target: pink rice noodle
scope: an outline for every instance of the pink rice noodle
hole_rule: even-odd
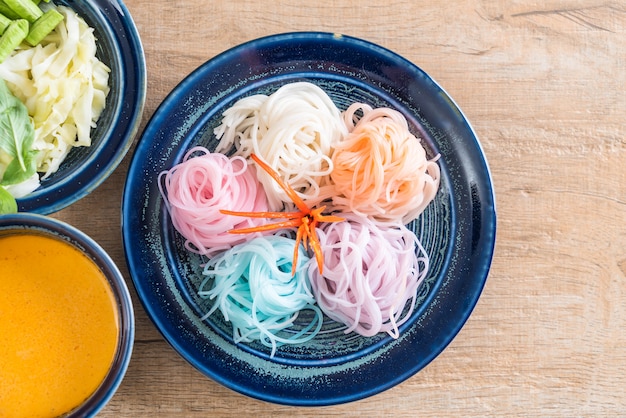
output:
[[[386,331],[392,338],[399,338],[399,327],[410,317],[414,309],[417,291],[427,272],[429,261],[428,256],[413,232],[401,224],[394,225],[377,223],[368,218],[349,213],[339,214],[347,220],[325,225],[322,230],[318,229],[319,238],[324,256],[324,275],[320,275],[316,263],[311,263],[310,272],[312,289],[318,304],[324,313],[332,319],[347,326],[346,333],[354,331],[359,334],[367,337]],[[408,302],[410,308],[403,313]]]
[[[200,254],[210,256],[247,240],[256,235],[241,234],[229,234],[228,230],[256,226],[265,223],[264,219],[241,217],[221,214],[220,209],[251,212],[264,212],[268,210],[267,200],[264,192],[255,176],[254,171],[242,157],[229,158],[221,153],[213,153],[202,147],[196,147],[188,151],[182,162],[170,169],[159,174],[159,188],[175,229],[186,239],[185,246],[189,251]]]

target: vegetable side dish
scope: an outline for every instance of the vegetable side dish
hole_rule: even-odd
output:
[[[55,173],[73,148],[91,145],[91,132],[105,107],[106,98],[109,92],[109,68],[96,57],[96,40],[93,29],[69,7],[55,5],[51,2],[38,3],[31,0],[0,0],[0,61],[0,173],[0,213],[17,212],[16,198],[24,197],[40,186],[40,181]]]

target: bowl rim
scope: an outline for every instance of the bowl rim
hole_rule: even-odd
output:
[[[133,353],[135,332],[135,318],[133,304],[129,289],[121,272],[109,254],[92,238],[77,228],[63,221],[43,215],[34,213],[18,213],[14,214],[0,215],[0,236],[5,234],[36,233],[62,240],[80,251],[96,264],[107,281],[112,292],[117,302],[116,306],[119,326],[118,344],[115,356],[105,377],[96,390],[85,400],[79,405],[64,415],[68,417],[93,416],[103,409],[116,392],[125,376]]]

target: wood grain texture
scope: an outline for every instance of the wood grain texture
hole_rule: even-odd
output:
[[[101,417],[240,416],[425,416],[623,416],[626,412],[626,216],[626,4],[622,1],[571,0],[523,1],[498,0],[439,2],[419,0],[359,1],[274,1],[126,0],[126,4],[137,24],[145,50],[148,74],[148,92],[142,128],[169,91],[200,64],[228,48],[258,37],[288,31],[314,30],[343,33],[372,41],[399,53],[428,72],[458,103],[476,130],[490,164],[496,191],[498,222],[496,251],[488,283],[472,316],[451,345],[425,369],[407,381],[379,395],[352,404],[323,408],[296,408],[273,405],[243,397],[202,376],[170,348],[155,329],[135,296],[137,322],[135,351],[125,380]],[[120,201],[130,155],[100,188],[76,204],[54,215],[89,233],[114,257],[130,283],[123,252],[120,228]]]

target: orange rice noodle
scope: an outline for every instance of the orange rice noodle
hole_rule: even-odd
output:
[[[395,339],[399,336],[399,326],[408,320],[414,310],[417,291],[427,272],[429,261],[428,256],[413,232],[401,224],[394,225],[377,223],[368,218],[349,213],[341,214],[346,220],[342,222],[327,224],[318,233],[324,257],[323,275],[320,275],[317,265],[313,262],[309,267],[311,285],[316,301],[324,313],[332,319],[347,326],[346,333],[354,331],[366,337],[375,335],[380,332],[386,332]]]
[[[330,176],[338,194],[332,198],[335,205],[345,207],[344,210],[372,217],[380,221],[400,221],[405,224],[418,217],[435,196],[439,187],[440,171],[435,159],[429,161],[419,139],[410,132],[405,117],[398,111],[388,108],[373,109],[366,104],[354,103],[344,113],[344,120],[349,131],[348,136],[340,143],[336,145],[332,158],[334,168]],[[364,115],[359,119],[356,113],[360,109]]]
[[[249,158],[252,153],[256,154],[275,170],[309,205],[314,205],[331,196],[333,189],[329,184],[329,175],[332,170],[332,163],[330,156],[334,145],[348,133],[341,117],[341,113],[327,94],[320,87],[308,82],[294,82],[283,86],[270,95],[255,95],[241,99],[223,113],[222,123],[213,131],[220,142],[216,148],[216,152],[228,153],[234,145],[235,150],[234,154]],[[292,207],[292,201],[283,190],[264,170],[257,168],[257,175],[267,194],[270,208],[274,211]]]
[[[186,154],[182,162],[167,171],[161,172],[159,176],[159,188],[175,229],[186,239],[185,246],[189,251],[210,256],[222,250],[226,250],[237,244],[245,242],[250,236],[230,234],[228,230],[257,226],[265,222],[262,218],[245,218],[222,214],[220,210],[264,212],[268,210],[266,197],[251,168],[242,157],[229,158],[223,154],[213,153],[202,147],[195,147]]]

